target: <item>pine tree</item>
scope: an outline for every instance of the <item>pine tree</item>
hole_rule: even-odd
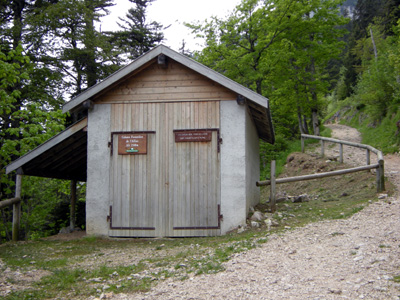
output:
[[[131,60],[136,58],[148,51],[158,44],[163,41],[164,37],[162,30],[165,29],[162,25],[155,21],[149,22],[148,23],[146,13],[147,7],[155,0],[130,0],[130,2],[134,4],[134,7],[130,8],[124,19],[120,17],[120,23],[118,23],[121,29],[121,30],[111,34],[111,42],[116,44],[121,49],[123,53],[127,54]]]

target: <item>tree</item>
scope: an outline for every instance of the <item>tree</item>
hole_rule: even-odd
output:
[[[21,87],[29,86],[30,76],[34,66],[26,55],[23,55],[23,49],[21,43],[15,50],[11,49],[0,49],[0,199],[11,198],[13,194],[14,186],[13,178],[5,175],[4,167],[13,160],[29,151],[62,129],[64,118],[61,111],[45,107],[39,102],[32,101],[27,98],[22,100],[23,90]],[[2,215],[3,225],[0,225],[0,232],[6,232],[7,225],[11,216],[6,210],[2,210]]]
[[[302,132],[307,130],[307,119],[312,117],[314,133],[319,135],[319,126],[318,116],[320,105],[320,96],[327,92],[326,67],[329,60],[339,55],[344,44],[338,40],[345,33],[337,27],[346,23],[345,19],[338,14],[338,7],[344,1],[328,0],[312,0],[296,1],[292,0],[268,1],[244,0],[226,20],[213,19],[203,25],[194,25],[190,26],[197,35],[205,39],[206,47],[202,52],[197,54],[196,58],[203,63],[261,94],[270,98],[275,122],[283,122],[282,127],[288,127],[288,115],[291,118],[297,114],[299,126]]]
[[[399,56],[398,37],[385,37],[384,33],[385,29],[385,25],[373,25],[371,24],[369,28],[370,35],[366,38],[359,40],[354,50],[355,53],[361,62],[359,69],[359,78],[354,93],[354,97],[367,108],[367,111],[374,121],[378,122],[384,118],[388,112],[395,112],[400,102],[399,95],[400,85],[397,60]]]
[[[155,0],[130,0],[130,2],[134,4],[134,7],[130,8],[125,18],[120,18],[121,23],[118,23],[122,30],[110,34],[111,36],[111,43],[115,43],[117,47],[123,50],[122,53],[132,60],[140,56],[151,49],[158,44],[163,41],[164,37],[162,30],[166,29],[162,25],[155,21],[149,22],[147,21],[146,10],[149,4]]]
[[[100,0],[96,1],[82,0],[60,0],[56,3],[38,8],[28,21],[35,27],[35,32],[31,32],[30,39],[37,41],[32,50],[35,54],[36,58],[44,63],[52,70],[62,74],[64,79],[62,87],[65,94],[66,89],[72,97],[80,93],[85,89],[97,83],[99,79],[106,77],[111,72],[103,66],[108,62],[118,66],[119,64],[112,52],[110,47],[107,42],[107,37],[96,30],[94,24],[103,16],[108,13],[107,8],[112,5],[111,0]],[[116,71],[115,67],[112,71]]]

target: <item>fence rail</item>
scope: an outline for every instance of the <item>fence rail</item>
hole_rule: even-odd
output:
[[[276,210],[276,198],[275,185],[285,183],[309,180],[341,175],[373,169],[376,169],[377,192],[381,192],[385,190],[384,177],[384,160],[382,152],[369,145],[360,144],[346,141],[323,137],[303,134],[301,136],[301,146],[303,154],[305,150],[304,143],[305,139],[317,139],[321,141],[321,155],[324,156],[324,150],[325,142],[337,143],[340,147],[340,155],[339,159],[342,164],[343,162],[343,145],[346,145],[359,148],[366,149],[366,165],[352,168],[339,170],[328,172],[292,177],[276,179],[275,168],[275,161],[271,162],[271,180],[257,181],[256,186],[266,186],[270,185],[271,189],[271,195],[270,204],[272,212]],[[371,165],[370,158],[370,152],[376,153],[378,162]]]
[[[20,202],[22,200],[18,197],[14,198],[13,198],[0,201],[0,209],[2,209],[6,207]]]
[[[21,193],[22,179],[22,175],[17,174],[19,175],[16,175],[16,184],[15,197],[7,200],[0,201],[0,209],[1,209],[7,206],[13,205],[13,213],[12,234],[12,240],[14,241],[18,241],[19,235],[20,224],[21,214]]]

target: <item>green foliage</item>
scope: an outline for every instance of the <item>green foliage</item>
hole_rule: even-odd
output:
[[[164,37],[162,30],[165,29],[162,25],[155,21],[148,22],[146,18],[146,11],[149,4],[155,0],[130,0],[135,6],[129,9],[124,19],[120,18],[121,23],[118,23],[122,30],[112,33],[110,33],[113,44],[114,43],[121,49],[123,49],[123,55],[128,55],[129,60],[135,59],[151,49],[162,41]]]
[[[21,156],[34,148],[64,128],[63,123],[65,118],[61,111],[47,106],[48,104],[44,102],[37,102],[30,98],[24,91],[31,83],[30,78],[35,66],[23,52],[22,46],[18,45],[15,50],[0,51],[0,168],[0,185],[1,183],[0,195],[2,199],[9,198],[13,195],[14,183],[12,177],[5,175],[4,167],[14,159]],[[0,240],[4,239],[9,239],[10,235],[11,217],[11,210],[7,208],[2,210],[2,222],[0,225]],[[24,202],[22,208],[24,213],[31,208],[26,207]],[[32,195],[25,195],[26,199],[31,199]],[[42,186],[35,186],[40,190]],[[31,203],[37,203],[33,199]]]
[[[358,58],[361,62],[357,69],[359,73],[357,84],[351,97],[341,100],[340,92],[341,88],[340,81],[336,88],[336,92],[327,98],[329,103],[327,120],[336,115],[342,122],[351,126],[359,129],[362,134],[362,142],[373,146],[381,150],[386,153],[397,152],[400,144],[400,140],[396,124],[400,119],[399,107],[400,101],[400,83],[399,79],[400,69],[400,24],[393,31],[396,35],[390,36],[384,35],[384,27],[381,19],[376,19],[374,24],[369,25],[366,37],[359,39],[352,51]]]
[[[312,117],[314,129],[318,135],[318,111],[324,106],[321,101],[329,86],[326,68],[329,61],[339,55],[344,44],[338,40],[345,33],[337,27],[348,22],[338,14],[338,6],[342,1],[331,0],[327,1],[313,0],[305,3],[291,0],[273,1],[244,0],[226,20],[214,18],[202,25],[189,25],[197,35],[205,40],[206,46],[201,52],[195,55],[196,59],[232,79],[271,99],[271,108],[276,129],[286,137],[291,138],[298,133],[299,124],[308,124]],[[302,131],[308,132],[308,128],[302,125]]]
[[[57,234],[61,228],[69,226],[70,204],[70,182],[65,180],[59,180],[35,177],[25,177],[23,183],[22,228],[27,239],[33,239],[33,240],[51,235]],[[78,184],[77,189],[77,215],[76,226],[83,229],[85,224],[85,196],[86,184]]]

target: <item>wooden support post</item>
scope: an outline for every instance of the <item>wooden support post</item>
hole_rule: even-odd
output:
[[[301,152],[304,153],[305,151],[305,144],[304,139],[305,138],[301,137]]]
[[[384,160],[382,159],[381,158],[378,162],[378,167],[376,173],[377,179],[376,177],[377,183],[377,192],[382,192],[385,190],[384,175]]]
[[[366,149],[366,164],[369,165],[370,165],[370,150],[368,149]]]
[[[18,241],[19,237],[20,222],[21,214],[21,201],[18,202],[13,204],[13,213],[12,234],[12,240],[14,241]],[[16,183],[15,198],[21,198],[22,179],[22,175],[17,174],[16,177]]]
[[[272,161],[271,162],[271,173],[270,196],[270,206],[271,212],[275,212],[276,210],[276,161],[274,160]]]
[[[339,145],[339,150],[340,154],[338,155],[340,155],[339,160],[340,163],[343,163],[344,159],[343,158],[343,145],[341,142]]]
[[[321,140],[321,157],[324,157],[324,142],[325,141]]]
[[[70,209],[70,228],[72,232],[75,228],[76,214],[76,200],[77,196],[76,189],[77,181],[75,180],[71,180],[70,187],[71,198]]]

